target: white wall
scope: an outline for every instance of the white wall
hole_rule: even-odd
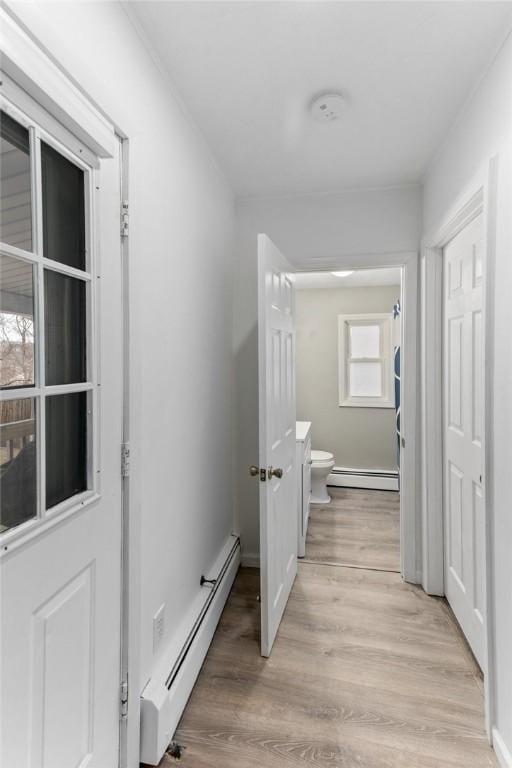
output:
[[[417,251],[419,244],[421,221],[421,193],[419,187],[405,186],[396,188],[351,189],[337,194],[258,199],[244,199],[237,202],[237,214],[235,252],[237,263],[235,294],[234,331],[236,390],[236,505],[243,550],[247,556],[259,552],[258,484],[248,473],[248,466],[258,463],[258,383],[256,247],[257,234],[263,232],[269,235],[286,257],[299,268],[311,258],[335,260],[342,256],[360,255],[363,263],[365,255]]]
[[[133,442],[132,479],[140,504],[141,534],[142,599],[140,620],[141,650],[140,691],[150,676],[154,663],[152,644],[152,617],[162,603],[166,602],[166,635],[159,649],[162,654],[178,622],[198,592],[200,575],[207,573],[232,529],[231,468],[232,442],[232,290],[233,256],[232,239],[234,214],[232,194],[198,132],[153,63],[120,3],[10,3],[16,15],[129,138],[130,232],[134,388],[131,405],[140,430]]]
[[[296,291],[296,407],[298,420],[312,422],[312,448],[333,452],[337,467],[397,470],[397,457],[396,413],[394,408],[339,407],[338,346],[338,315],[343,314],[376,313],[392,313],[393,306],[400,298],[401,286],[386,286],[349,287],[329,289],[302,289]]]
[[[486,480],[493,490],[495,523],[494,536],[494,562],[497,705],[495,725],[512,755],[512,613],[510,596],[512,583],[512,519],[510,499],[510,474],[512,463],[512,358],[510,342],[512,323],[512,161],[512,41],[509,37],[493,66],[488,72],[429,167],[424,186],[424,226],[426,234],[433,232],[475,176],[494,154],[499,154],[498,215],[496,234],[495,287],[493,318],[495,330],[494,351],[494,390],[489,400],[494,396],[494,420],[492,453],[494,458],[493,476]]]

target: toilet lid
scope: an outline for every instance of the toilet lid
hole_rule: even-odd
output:
[[[317,450],[311,450],[311,458],[313,462],[318,461],[316,462],[330,461],[334,458],[333,454],[325,451]]]

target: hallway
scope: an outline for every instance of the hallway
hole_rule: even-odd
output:
[[[203,0],[30,2],[3,0],[0,11],[0,497],[0,768],[140,768],[420,768],[512,768],[512,517],[510,513],[512,273],[512,0],[338,0]],[[309,511],[310,498],[326,501],[325,483],[334,482],[333,501]]]
[[[246,568],[240,570],[203,667],[176,734],[176,742],[185,747],[181,763],[185,768],[284,768],[288,766],[315,766],[325,768],[480,768],[498,765],[485,737],[482,678],[444,600],[428,597],[421,588],[402,583],[399,573],[299,562],[298,573],[271,657],[265,660],[259,654],[259,571]],[[338,502],[342,496],[369,501],[369,493],[334,489]],[[175,765],[175,759],[166,756],[161,766]]]

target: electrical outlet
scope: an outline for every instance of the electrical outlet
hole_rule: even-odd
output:
[[[156,613],[153,618],[153,652],[155,652],[159,646],[162,640],[164,634],[165,626],[165,604],[162,604]]]

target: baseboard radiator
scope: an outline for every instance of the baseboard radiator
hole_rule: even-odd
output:
[[[375,469],[375,470],[334,467],[333,471],[328,477],[327,484],[331,486],[399,491],[399,484],[398,480],[399,474],[397,470],[387,470]]]
[[[214,570],[212,580],[202,587],[208,595],[202,600],[195,618],[191,623],[190,630],[180,648],[170,653],[167,664],[163,662],[143,690],[141,698],[141,762],[151,765],[158,765],[172,739],[207,652],[240,564],[240,538],[233,535],[224,548]]]

